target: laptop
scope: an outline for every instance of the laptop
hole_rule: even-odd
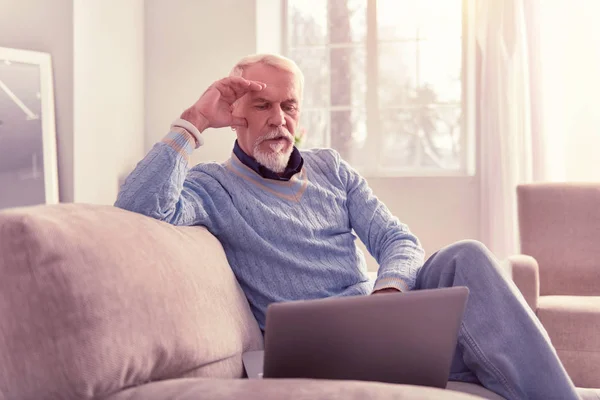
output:
[[[249,378],[300,378],[374,381],[445,388],[457,342],[457,337],[469,292],[467,287],[446,288],[422,290],[400,293],[296,301],[271,304],[267,310],[265,333],[265,350],[244,353],[243,362]]]

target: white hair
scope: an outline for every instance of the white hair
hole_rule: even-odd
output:
[[[263,53],[261,54],[254,54],[243,57],[240,61],[238,61],[231,71],[230,76],[243,76],[244,69],[255,64],[261,63],[278,68],[282,70],[290,72],[298,79],[300,99],[302,98],[304,82],[304,75],[296,63],[292,60],[281,55],[268,53]]]

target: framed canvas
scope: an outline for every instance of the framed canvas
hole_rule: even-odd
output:
[[[58,184],[53,79],[50,54],[38,52],[0,47],[0,209],[21,206],[58,203]]]

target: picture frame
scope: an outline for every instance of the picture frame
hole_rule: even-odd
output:
[[[59,199],[55,112],[52,61],[50,53],[0,47],[0,209],[43,204],[57,204]]]

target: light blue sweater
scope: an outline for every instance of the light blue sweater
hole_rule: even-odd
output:
[[[260,327],[264,330],[266,309],[270,303],[294,300],[368,294],[375,290],[390,287],[408,291],[414,287],[417,273],[424,261],[424,253],[416,237],[375,197],[364,179],[331,149],[301,151],[304,161],[303,169],[288,181],[276,181],[263,178],[245,165],[234,155],[224,163],[204,163],[189,169],[188,162],[195,145],[192,136],[181,128],[173,128],[163,141],[156,144],[125,181],[118,196],[116,206],[177,225],[203,225],[220,240],[232,269],[245,293]],[[367,279],[365,257],[355,244],[355,232],[381,266],[375,284]]]

